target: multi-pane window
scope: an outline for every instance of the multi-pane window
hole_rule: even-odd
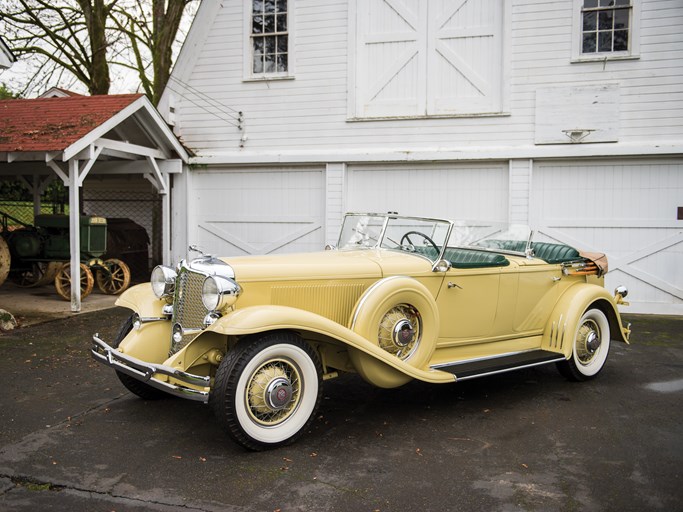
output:
[[[253,75],[272,74],[281,74],[288,72],[288,47],[289,43],[288,22],[288,9],[287,0],[252,0],[251,22],[252,70]]]
[[[632,0],[583,0],[583,5],[581,11],[582,30],[581,53],[586,54],[613,52],[624,52],[629,51],[629,37],[631,29],[632,7]]]

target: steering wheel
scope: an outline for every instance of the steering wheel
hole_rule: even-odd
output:
[[[404,234],[401,239],[400,244],[402,248],[404,245],[404,241],[407,241],[409,245],[415,247],[408,235],[416,235],[420,236],[432,246],[435,250],[435,257],[439,255],[440,251],[438,247],[435,243],[430,237],[423,233],[416,231],[409,231]]]

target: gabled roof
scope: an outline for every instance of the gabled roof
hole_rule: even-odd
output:
[[[61,151],[67,148],[140,98],[140,94],[119,95],[0,100],[0,152]]]
[[[46,91],[39,96],[39,98],[65,97],[81,97],[85,95],[83,95],[72,91],[57,87],[52,87]]]

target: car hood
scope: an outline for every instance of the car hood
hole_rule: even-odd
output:
[[[309,253],[219,258],[232,267],[237,282],[284,280],[301,280],[359,278],[379,279],[385,275],[387,267],[404,269],[401,273],[409,274],[429,267],[429,262],[420,257],[383,250],[354,250],[350,251],[328,251]]]

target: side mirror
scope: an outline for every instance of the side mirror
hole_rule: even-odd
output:
[[[447,272],[452,266],[451,262],[447,260],[443,259],[441,259],[434,264],[433,269],[434,272]]]

